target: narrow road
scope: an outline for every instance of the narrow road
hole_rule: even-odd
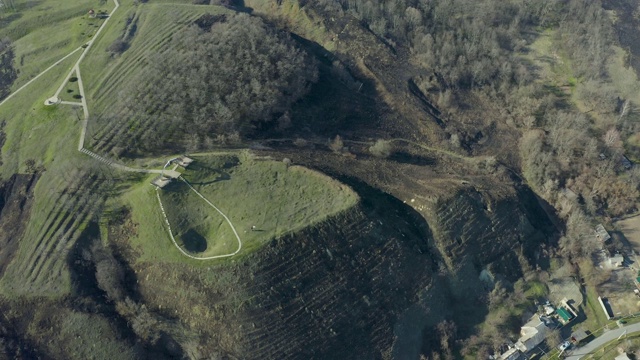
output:
[[[79,47],[67,55],[56,62],[40,73],[33,78],[8,96],[1,102],[0,101],[0,106],[6,102],[14,96],[33,82],[50,70],[68,58],[74,54],[78,51],[82,49],[82,47]]]
[[[572,351],[570,355],[566,357],[566,359],[573,360],[579,360],[586,357],[590,354],[611,341],[615,340],[626,332],[627,336],[636,332],[640,332],[640,323],[634,324],[611,330],[596,338],[592,341],[583,346]]]

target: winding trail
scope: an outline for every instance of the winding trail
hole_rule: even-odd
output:
[[[240,252],[242,248],[242,242],[233,224],[227,216],[218,208],[203,196],[203,195],[193,188],[191,184],[184,178],[180,177],[181,180],[193,191],[209,205],[215,209],[225,220],[231,228],[238,242],[238,248],[232,253],[221,255],[202,257],[194,256],[184,251],[179,245],[175,239],[167,216],[162,203],[158,186],[156,188],[156,195],[167,226],[170,237],[173,243],[183,255],[195,260],[210,260],[234,256]]]
[[[83,109],[83,120],[77,150],[105,164],[121,171],[164,175],[164,169],[146,169],[134,168],[123,165],[101,156],[85,148],[84,145],[89,118],[90,116],[80,69],[80,64],[84,59],[98,37],[120,6],[118,0],[114,0],[115,6],[93,36],[91,40],[81,47],[76,49],[44,70],[8,96],[4,100],[0,102],[0,106],[9,100],[18,93],[46,73],[80,50],[83,50],[81,55],[71,69],[58,88],[54,96],[49,99],[55,100],[52,102],[45,102],[45,105],[52,106],[58,105],[81,106]],[[159,188],[156,186],[156,192],[160,207],[167,225],[169,235],[174,245],[184,256],[197,260],[210,260],[234,256],[240,252],[242,248],[242,242],[233,224],[227,216],[218,208],[195,189],[191,185],[187,180],[180,176],[177,176],[194,192],[209,205],[215,209],[225,220],[231,228],[238,242],[238,247],[234,252],[227,254],[205,257],[197,257],[188,253],[181,248],[174,237],[159,194]],[[64,87],[74,74],[77,78],[81,102],[61,101],[59,97]]]
[[[15,91],[16,92],[13,92],[2,101],[0,102],[0,106],[9,100],[18,93],[36,80],[50,70],[74,54],[78,51],[82,49],[82,47],[79,47],[67,55],[56,62],[40,73],[26,83]]]

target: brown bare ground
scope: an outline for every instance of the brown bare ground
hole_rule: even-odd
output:
[[[640,215],[634,215],[623,220],[616,222],[616,226],[624,235],[629,242],[636,253],[640,252]]]

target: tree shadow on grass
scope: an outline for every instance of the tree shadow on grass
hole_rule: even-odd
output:
[[[200,163],[195,163],[190,165],[190,169],[198,172],[203,171],[208,173],[212,173],[217,175],[215,179],[211,180],[203,181],[194,181],[187,179],[191,184],[196,185],[206,185],[222,181],[230,180],[231,178],[230,174],[220,169],[207,166]],[[225,165],[222,169],[230,168]]]
[[[207,181],[199,181],[201,182],[193,181],[186,179],[193,185],[206,185],[216,183],[216,182],[230,180],[231,176],[227,173],[222,171],[217,171],[218,175],[215,179]]]
[[[410,153],[402,151],[397,151],[399,152],[395,152],[388,157],[390,160],[395,161],[401,163],[422,166],[432,166],[436,164],[436,160],[433,158],[410,154]]]
[[[186,250],[192,253],[201,253],[206,250],[208,245],[206,239],[199,233],[193,229],[188,229],[181,237],[182,241]]]

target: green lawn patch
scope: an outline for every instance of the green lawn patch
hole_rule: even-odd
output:
[[[217,156],[197,157],[195,161],[183,175],[193,187],[217,207],[229,218],[242,240],[241,256],[254,251],[272,239],[318,223],[356,204],[359,198],[350,188],[320,173],[298,166],[289,166],[282,162],[264,159],[257,159],[247,153]],[[234,252],[237,247],[237,240],[231,228],[221,215],[181,181],[176,181],[160,192],[162,201],[176,240],[186,250],[198,257],[221,255]],[[142,260],[184,261],[190,260],[176,250],[171,242],[153,187],[145,184],[136,187],[124,197],[132,208],[134,222],[142,224],[132,243],[143,251]]]
[[[1,169],[1,176],[5,179],[15,173],[25,171],[25,160],[32,159],[36,164],[46,166],[57,158],[63,158],[76,155],[75,145],[79,136],[82,111],[81,107],[73,107],[64,105],[52,106],[44,106],[45,99],[53,96],[59,86],[80,54],[76,53],[55,67],[10,99],[0,107],[0,120],[5,122],[3,130],[6,134],[6,139],[1,151],[3,163]]]
[[[60,92],[59,98],[64,101],[79,102],[81,101],[82,97],[80,94],[79,87],[76,75],[73,75],[70,80],[66,82],[61,93]]]
[[[27,231],[20,241],[15,257],[6,269],[0,285],[0,289],[6,296],[17,296],[24,294],[43,296],[62,296],[70,291],[70,279],[64,255],[82,231],[91,214],[78,206],[79,196],[62,195],[74,184],[80,184],[77,170],[90,166],[90,158],[77,152],[76,147],[80,131],[81,108],[63,105],[45,106],[44,101],[54,94],[80,54],[78,52],[48,72],[0,106],[0,118],[4,123],[5,141],[1,150],[2,162],[0,176],[5,180],[15,173],[30,172],[37,168],[44,170],[35,188],[32,211],[26,226]]]
[[[607,324],[608,322],[603,313],[601,306],[598,301],[598,296],[593,288],[589,286],[586,286],[586,299],[584,309],[587,319],[584,324],[590,329],[594,331],[601,328]]]
[[[54,0],[24,2],[18,6],[15,11],[5,10],[2,14],[6,19],[11,19],[8,24],[0,29],[0,37],[6,37],[12,40],[15,50],[15,66],[19,73],[18,78],[11,88],[15,90],[56,61],[90,40],[104,20],[96,18],[92,19],[88,17],[87,13],[89,9],[110,11],[114,5],[113,1],[108,1],[104,6],[99,6],[95,0],[84,0],[59,2]]]
[[[546,297],[549,292],[548,287],[544,283],[536,281],[530,281],[525,284],[526,288],[525,293],[526,298],[532,300]]]

